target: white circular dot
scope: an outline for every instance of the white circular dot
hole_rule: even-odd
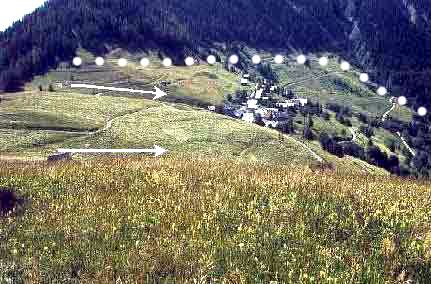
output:
[[[282,64],[284,61],[284,57],[281,55],[276,55],[274,58],[274,62],[277,64]]]
[[[301,64],[305,64],[306,60],[307,60],[305,55],[302,55],[302,54],[298,56],[297,59],[297,63],[303,65]]]
[[[143,67],[147,67],[150,63],[149,59],[147,58],[142,58],[140,61],[140,65]]]
[[[188,66],[190,66],[194,65],[195,61],[193,57],[187,57],[185,60],[185,64]]]
[[[127,59],[123,58],[120,58],[118,61],[118,66],[123,67],[127,66],[128,62]]]
[[[95,64],[98,66],[103,66],[105,61],[104,58],[100,57],[97,57],[95,60]]]
[[[384,87],[379,87],[377,90],[377,94],[381,96],[385,96],[387,93],[387,89]]]
[[[425,116],[427,113],[427,109],[424,107],[420,107],[418,110],[418,115],[421,116]]]
[[[229,59],[229,62],[232,64],[237,64],[239,61],[239,57],[236,55],[231,55]]]
[[[80,66],[82,63],[82,59],[79,57],[75,57],[73,60],[73,65],[76,66]]]
[[[401,106],[403,106],[407,104],[407,98],[404,96],[400,96],[397,101],[399,102],[397,103]]]
[[[369,80],[369,75],[366,73],[361,73],[359,77],[360,81],[363,82],[368,82]]]
[[[255,64],[259,64],[261,61],[261,57],[258,55],[254,55],[252,58],[252,63]]]
[[[327,66],[329,62],[329,61],[328,57],[321,57],[319,60],[319,64],[322,66]]]
[[[340,68],[344,71],[348,71],[350,69],[350,65],[347,61],[343,61],[340,65]]]
[[[216,57],[213,55],[209,55],[207,58],[207,62],[212,65],[216,63]]]
[[[172,64],[172,60],[169,58],[164,58],[162,62],[163,66],[168,67],[170,67]]]

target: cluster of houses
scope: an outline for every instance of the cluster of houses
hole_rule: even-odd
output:
[[[259,122],[263,124],[267,127],[276,128],[287,122],[289,118],[289,114],[288,110],[303,107],[308,104],[308,100],[305,98],[293,98],[284,100],[284,102],[276,102],[274,107],[267,107],[264,101],[273,100],[275,92],[278,90],[278,86],[272,84],[265,79],[262,83],[256,83],[253,91],[247,94],[247,97],[241,102],[225,104],[224,109],[225,114],[245,121],[251,123],[257,123]],[[244,74],[241,79],[241,86],[252,84],[249,80],[249,74]]]

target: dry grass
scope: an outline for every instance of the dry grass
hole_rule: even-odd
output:
[[[0,163],[0,186],[16,188],[18,195],[28,201],[24,213],[0,219],[0,283],[6,279],[24,280],[28,283],[53,282],[71,283],[72,279],[85,283],[113,283],[120,277],[123,283],[243,283],[349,283],[385,283],[411,279],[426,283],[431,278],[431,235],[430,218],[431,183],[386,177],[350,175],[338,172],[318,171],[299,166],[266,167],[219,159],[166,158],[159,159],[103,159],[60,164],[8,162]]]

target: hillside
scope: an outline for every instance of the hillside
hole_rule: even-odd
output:
[[[427,54],[431,45],[427,24],[430,6],[413,0],[399,1],[391,0],[384,3],[330,0],[324,3],[312,1],[258,1],[250,6],[248,1],[208,1],[187,0],[180,3],[164,0],[155,2],[130,0],[119,3],[115,1],[50,0],[42,7],[0,35],[0,89],[8,91],[19,91],[26,83],[38,81],[38,77],[71,62],[73,57],[85,49],[91,54],[108,58],[120,48],[124,56],[136,64],[138,54],[145,54],[155,58],[171,57],[175,66],[184,66],[184,56],[192,56],[200,62],[205,61],[207,55],[215,54],[219,62],[226,62],[226,56],[235,52],[240,56],[237,71],[252,69],[246,49],[256,50],[261,54],[304,54],[318,56],[328,53],[348,60],[354,69],[369,73],[372,81],[379,85],[386,85],[393,96],[406,95],[411,112],[396,107],[391,113],[392,119],[380,124],[376,120],[392,107],[390,102],[369,94],[375,89],[365,90],[350,75],[336,74],[330,78],[316,78],[307,84],[295,84],[295,77],[304,71],[298,70],[277,70],[283,83],[287,84],[298,95],[313,99],[322,104],[332,102],[351,105],[355,113],[367,114],[370,118],[368,124],[379,124],[375,138],[360,138],[364,147],[372,142],[379,147],[377,156],[393,156],[404,164],[404,170],[393,170],[426,178],[431,172],[431,160],[427,158],[431,152],[428,118],[415,115],[419,107],[429,107],[426,93],[428,89],[427,68],[430,64]],[[173,73],[160,69],[136,70],[131,65],[126,72],[100,72],[88,67],[83,74],[73,75],[75,79],[83,79],[115,83],[119,86],[148,87],[172,78],[167,90],[172,94],[166,100],[203,107],[222,104],[225,93],[235,91],[235,78],[229,73],[203,67],[172,69]],[[320,121],[313,130],[319,134],[320,130],[332,128],[338,138],[346,140],[351,132],[364,126],[352,119],[352,128],[345,129],[336,122]],[[108,60],[107,65],[113,67],[115,62]],[[407,152],[406,145],[415,150]],[[224,64],[216,68],[230,68]],[[67,74],[56,74],[55,79]],[[299,121],[295,121],[297,128],[301,127]],[[365,130],[371,133],[369,125]]]
[[[378,174],[385,174],[385,172],[375,167],[367,166],[353,158],[347,157],[341,160],[326,153],[317,145],[311,146],[313,151],[303,145],[300,138],[284,136],[272,130],[253,125],[186,105],[155,102],[147,99],[115,96],[99,96],[71,93],[28,92],[20,95],[15,94],[3,99],[0,114],[2,129],[0,144],[3,159],[29,159],[36,160],[45,159],[61,148],[146,148],[159,145],[169,150],[168,156],[196,156],[228,158],[275,165],[284,164],[319,164],[316,154],[339,169],[346,168],[358,173],[371,172]]]
[[[102,159],[58,164],[18,162],[0,162],[0,186],[13,188],[16,193],[16,209],[8,218],[0,216],[0,282],[6,282],[10,279],[35,283],[45,282],[116,283],[121,282],[216,283],[226,282],[234,283],[288,283],[391,283],[400,282],[427,283],[431,277],[430,184],[398,178],[313,171],[300,165],[271,167],[219,159],[182,159],[167,157],[159,159]],[[7,191],[0,187],[0,195]],[[7,208],[15,207],[13,201]]]

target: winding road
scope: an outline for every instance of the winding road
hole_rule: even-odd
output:
[[[389,100],[392,105],[392,106],[388,111],[383,114],[382,119],[381,121],[384,122],[386,121],[389,114],[394,110],[397,105],[396,100],[395,102],[395,97],[391,97]],[[412,149],[399,131],[396,132],[396,133],[404,145],[407,149],[412,155],[414,157],[416,154],[413,149]]]

